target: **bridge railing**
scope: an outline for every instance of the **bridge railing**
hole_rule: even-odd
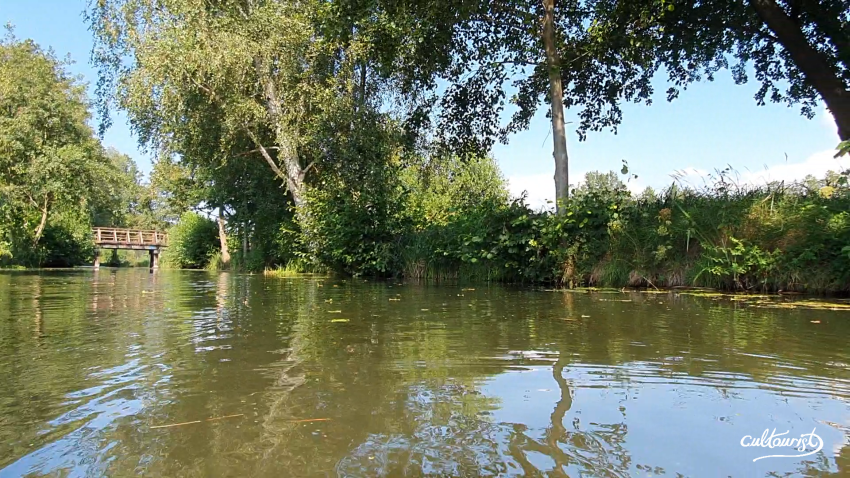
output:
[[[168,246],[168,233],[152,230],[139,230],[119,228],[111,228],[99,227],[92,229],[93,236],[96,244],[123,245],[158,246]]]

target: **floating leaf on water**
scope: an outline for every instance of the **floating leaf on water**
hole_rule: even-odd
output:
[[[845,311],[850,311],[850,304],[835,302],[831,302],[812,300],[804,300],[800,301],[786,302],[762,301],[755,302],[756,306],[768,308],[795,309],[815,309],[822,310]]]
[[[685,292],[678,292],[679,295],[695,296],[700,297],[718,297],[731,296],[731,294],[725,294],[716,292],[694,291],[687,291]]]

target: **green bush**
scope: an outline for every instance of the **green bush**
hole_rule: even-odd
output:
[[[414,208],[417,228],[407,236],[402,249],[405,265],[399,273],[410,277],[444,279],[463,278],[525,282],[546,282],[574,286],[707,286],[730,290],[761,291],[784,289],[823,292],[847,291],[850,284],[850,193],[845,173],[831,174],[822,180],[809,179],[796,185],[773,184],[756,188],[735,185],[729,169],[716,173],[712,183],[699,190],[674,185],[659,194],[649,190],[634,197],[614,173],[589,173],[580,187],[574,190],[561,215],[533,212],[520,199],[512,202],[497,194],[482,198],[463,178],[462,171],[448,176],[462,190],[469,191],[474,200],[458,206],[443,189],[425,188],[419,203],[437,206]],[[476,167],[465,163],[460,169]]]
[[[532,211],[521,197],[512,201],[493,158],[468,159],[415,157],[399,158],[324,174],[310,188],[300,221],[284,221],[269,242],[283,260],[270,261],[268,250],[252,249],[251,267],[286,266],[286,272],[323,269],[354,275],[391,276],[432,280],[473,280],[560,284],[564,286],[645,287],[701,286],[744,291],[797,290],[815,292],[838,292],[850,289],[850,190],[847,171],[790,185],[779,183],[756,187],[738,186],[730,169],[719,171],[700,189],[674,184],[659,193],[649,190],[633,196],[616,173],[589,173],[567,200],[562,214]]]
[[[307,197],[308,208],[303,223],[303,229],[297,240],[306,257],[312,262],[338,272],[354,275],[386,276],[391,275],[401,267],[398,256],[397,242],[407,228],[407,217],[405,211],[406,198],[398,183],[389,174],[382,179],[364,175],[354,181],[341,177],[324,179],[320,188],[312,188]]]
[[[184,212],[176,224],[169,229],[169,243],[162,255],[163,265],[174,268],[201,269],[208,266],[213,255],[220,251],[217,223],[194,212]]]

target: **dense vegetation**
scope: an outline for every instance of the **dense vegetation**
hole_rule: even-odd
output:
[[[16,264],[30,266],[69,266],[89,260],[93,251],[90,234],[91,225],[140,226],[153,227],[156,222],[152,214],[152,199],[140,181],[139,174],[132,160],[114,150],[104,149],[87,123],[89,119],[88,103],[83,86],[66,71],[66,65],[31,41],[19,41],[9,30],[0,42],[0,173],[0,265]]]
[[[649,286],[702,285],[744,290],[791,289],[839,292],[850,285],[847,171],[803,182],[753,188],[733,183],[734,171],[718,172],[712,185],[698,190],[675,184],[663,191],[631,195],[615,173],[592,173],[576,188],[569,184],[563,108],[578,112],[580,136],[621,123],[621,101],[652,101],[652,78],[666,71],[671,101],[689,84],[728,69],[738,82],[746,82],[749,67],[761,85],[756,100],[800,104],[806,117],[821,100],[832,110],[841,139],[847,139],[850,81],[847,0],[767,0],[690,2],[675,0],[490,1],[470,0],[399,2],[393,0],[162,2],[150,0],[104,0],[91,3],[86,17],[96,39],[92,58],[100,73],[95,101],[104,129],[114,108],[124,109],[141,143],[158,154],[148,184],[142,184],[131,160],[115,151],[104,151],[87,125],[88,111],[82,88],[47,51],[8,36],[3,43],[2,85],[8,90],[0,132],[4,215],[0,253],[4,261],[35,265],[80,263],[92,250],[85,234],[91,224],[157,227],[172,225],[172,245],[162,259],[169,266],[295,271],[331,270],[353,275],[559,283],[564,285]],[[488,149],[523,128],[543,103],[548,103],[553,127],[556,194],[555,213],[532,211],[521,199],[511,198]],[[501,122],[508,105],[516,109],[506,125]],[[518,93],[507,98],[510,83]],[[64,114],[59,122],[43,119]]]
[[[527,283],[554,283],[566,286],[637,287],[699,286],[742,291],[771,291],[850,292],[850,190],[847,173],[833,173],[820,180],[810,177],[797,184],[773,183],[759,188],[735,183],[735,171],[721,170],[701,189],[674,184],[659,193],[649,190],[633,196],[616,173],[589,173],[566,203],[564,215],[531,210],[521,199],[511,199],[492,159],[482,158],[468,161],[448,160],[430,166],[419,164],[400,166],[391,174],[368,181],[331,184],[329,180],[308,195],[309,226],[297,233],[290,221],[263,238],[262,255],[251,249],[246,260],[237,252],[237,263],[251,271],[279,267],[281,272],[330,270],[352,275],[387,276],[436,280],[493,280]],[[215,256],[215,225],[207,219],[207,226],[197,229],[207,240],[206,258]],[[197,226],[198,216],[181,219],[181,232]],[[185,247],[196,250],[195,239],[185,239]],[[233,250],[240,245],[231,239]]]

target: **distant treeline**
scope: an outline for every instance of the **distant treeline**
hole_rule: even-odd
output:
[[[231,247],[237,250],[233,267],[276,274],[322,271],[364,276],[386,276],[442,281],[458,280],[556,284],[561,286],[648,287],[696,286],[750,292],[775,291],[850,292],[850,190],[847,173],[831,173],[821,180],[810,177],[796,184],[773,183],[758,188],[735,183],[733,170],[718,171],[701,189],[674,184],[659,193],[649,189],[638,195],[631,194],[617,173],[589,173],[572,194],[562,215],[531,210],[522,199],[511,199],[492,159],[444,162],[439,169],[409,166],[381,180],[380,187],[364,183],[341,185],[332,193],[313,194],[308,202],[308,226],[296,232],[294,221],[262,225],[264,236],[249,232],[247,254],[243,256],[241,241],[231,237]],[[177,225],[167,257],[181,257],[180,266],[221,267],[215,222],[188,212]]]
[[[148,228],[165,227],[165,222],[153,214],[156,200],[147,186],[140,183],[140,175],[132,159],[113,149],[104,148],[89,126],[89,103],[84,87],[66,69],[67,65],[31,41],[21,41],[8,32],[0,42],[0,266],[70,266],[90,261],[93,251],[90,230],[93,225]]]

